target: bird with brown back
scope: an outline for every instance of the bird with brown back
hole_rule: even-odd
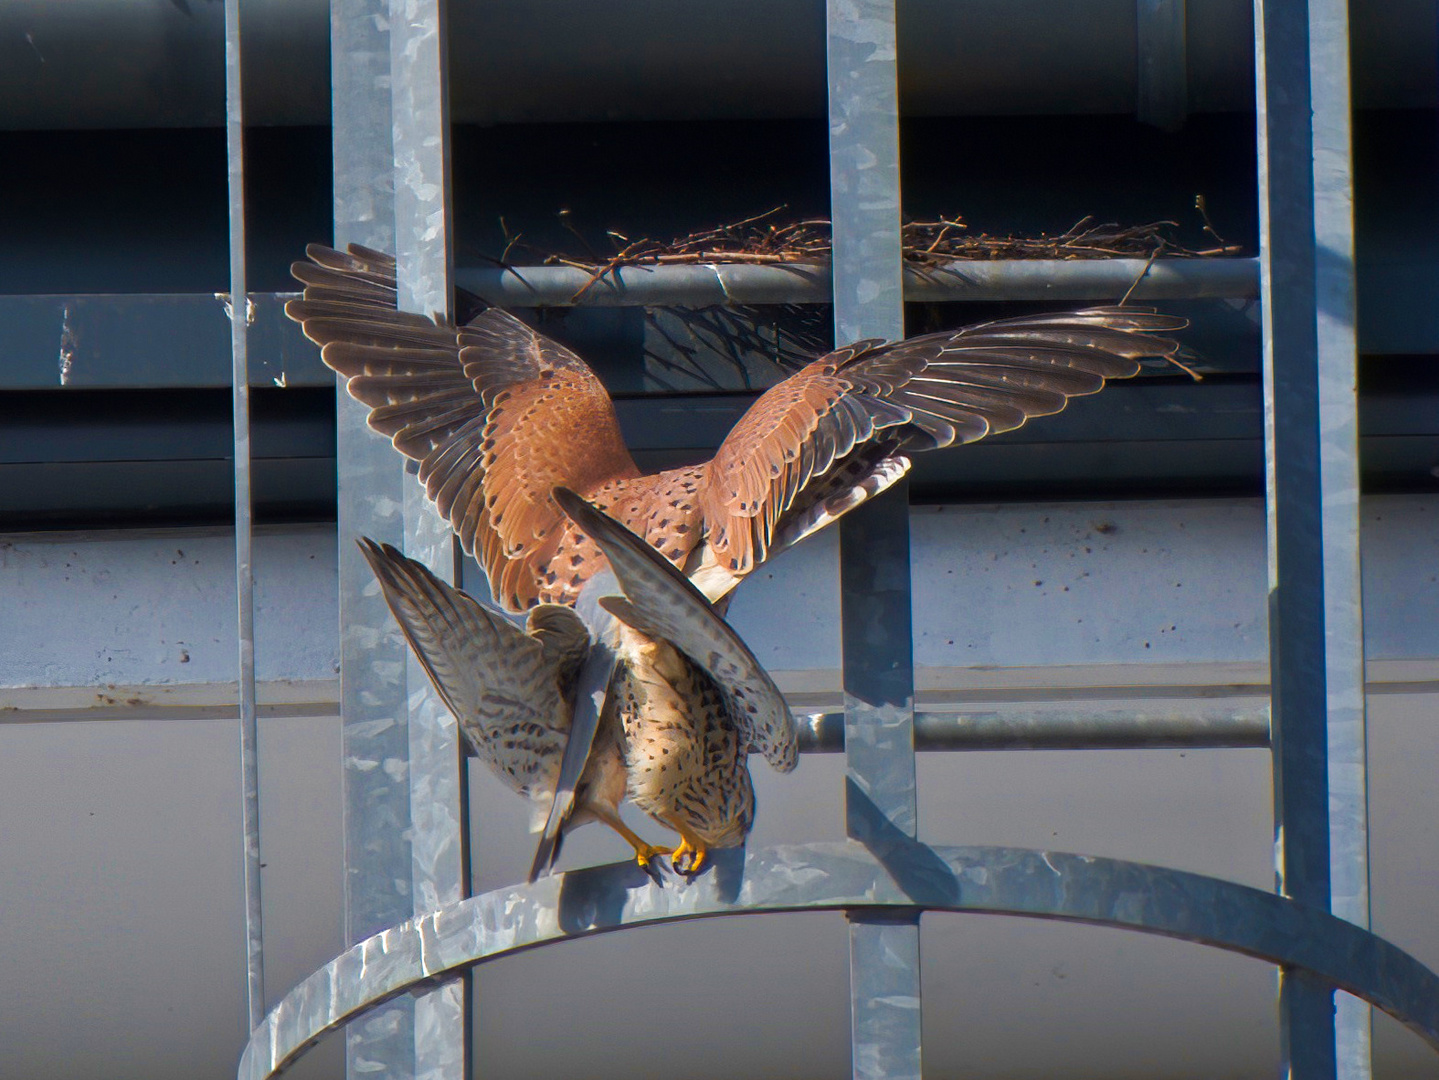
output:
[[[913,453],[971,442],[1062,410],[1071,398],[1098,392],[1109,379],[1135,376],[1144,357],[1174,357],[1180,346],[1168,335],[1187,322],[1146,308],[1118,306],[1004,319],[890,343],[872,339],[848,344],[815,360],[759,396],[708,461],[652,473],[641,472],[623,442],[612,401],[583,359],[501,309],[489,308],[463,326],[396,310],[395,262],[390,256],[354,245],[345,253],[314,245],[292,271],[306,291],[286,308],[357,399],[370,407],[369,425],[415,462],[427,495],[486,573],[496,603],[513,612],[548,603],[572,605],[608,562],[598,542],[554,497],[556,487],[568,488],[663,556],[711,602],[721,602],[756,566],[888,488],[909,470]],[[630,687],[623,694],[631,796],[654,818],[682,835],[681,854],[697,869],[708,847],[741,842],[753,811],[742,797],[720,810],[729,830],[697,829],[708,810],[665,789],[657,800],[644,797],[645,765],[632,752],[657,730],[684,744],[689,771],[720,768],[735,773],[749,749],[759,750],[781,769],[794,767],[794,726],[725,735],[725,714],[708,706],[691,658],[644,629],[626,625],[615,644]],[[541,854],[573,804],[563,786],[556,795]]]

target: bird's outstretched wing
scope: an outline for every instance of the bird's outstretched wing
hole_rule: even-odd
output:
[[[548,803],[569,731],[570,706],[561,688],[572,681],[589,646],[589,632],[571,609],[551,606],[534,609],[528,633],[458,589],[444,583],[421,564],[391,547],[363,538],[358,542],[408,643],[472,747],[511,786],[541,803]]]
[[[510,610],[522,610],[538,601],[538,582],[558,542],[563,518],[548,496],[557,483],[588,491],[611,480],[639,475],[624,445],[611,401],[597,378],[578,356],[501,310],[489,309],[459,329],[422,315],[396,311],[395,261],[387,255],[353,244],[347,253],[311,244],[308,262],[295,262],[291,272],[305,287],[303,298],[287,303],[286,312],[321,349],[323,362],[346,378],[348,393],[370,407],[369,426],[390,437],[398,451],[419,462],[419,476],[430,498],[456,531],[466,552],[476,556],[486,571],[496,600]]]
[[[606,596],[598,602],[621,621],[647,635],[666,640],[704,671],[722,693],[729,713],[746,733],[750,749],[761,753],[777,769],[788,772],[796,766],[798,753],[797,730],[786,701],[762,665],[731,627],[713,609],[710,603],[676,568],[633,533],[571,491],[558,487],[553,495],[566,514],[598,544],[608,560],[624,596]]]
[[[968,442],[1021,426],[1028,418],[1060,412],[1071,397],[1095,393],[1110,379],[1136,375],[1141,357],[1174,355],[1179,343],[1160,335],[1183,328],[1187,321],[1142,308],[1104,307],[1073,312],[1006,319],[890,343],[866,339],[826,355],[763,394],[732,429],[707,469],[701,500],[712,558],[725,570],[741,577],[766,558],[788,515],[815,513],[815,500],[831,500],[844,509],[866,493],[853,485],[875,482],[874,469],[904,453]]]

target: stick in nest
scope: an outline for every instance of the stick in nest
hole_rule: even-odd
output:
[[[523,248],[545,265],[563,265],[584,271],[591,276],[572,299],[577,302],[597,283],[624,267],[728,262],[761,265],[828,261],[832,255],[831,222],[823,217],[779,224],[775,219],[787,208],[782,204],[762,213],[667,242],[642,238],[634,240],[612,229],[607,234],[616,251],[608,257],[599,256],[576,227],[568,210],[558,213],[563,227],[580,241],[586,252],[581,256],[543,250],[521,242],[522,233],[511,234],[504,218],[500,220],[507,244],[499,261],[508,266],[511,253]],[[1203,220],[1203,228],[1220,246],[1197,250],[1177,243],[1170,233],[1179,226],[1170,220],[1125,227],[1112,223],[1097,224],[1087,215],[1061,235],[1036,237],[972,235],[961,219],[942,216],[933,221],[911,221],[902,226],[902,255],[910,266],[928,268],[965,260],[1146,258],[1145,273],[1160,254],[1173,258],[1201,258],[1237,254],[1240,246],[1226,244],[1213,228],[1202,195],[1194,203]]]

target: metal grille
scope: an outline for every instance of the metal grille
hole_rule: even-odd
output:
[[[841,524],[846,842],[754,851],[718,866],[744,873],[744,903],[718,871],[684,889],[654,894],[625,867],[600,868],[469,899],[457,732],[404,647],[348,538],[362,533],[397,544],[454,579],[455,547],[393,452],[364,430],[364,409],[339,394],[339,512],[348,952],[304,982],[264,1017],[261,982],[246,405],[245,304],[233,304],[242,739],[251,1038],[239,1071],[242,1080],[272,1076],[324,1031],[346,1024],[350,1074],[459,1078],[468,1075],[467,972],[473,965],[528,945],[651,922],[769,910],[842,909],[850,920],[853,1075],[914,1078],[921,1074],[919,920],[921,911],[979,911],[1054,917],[1180,937],[1265,958],[1279,965],[1284,1068],[1300,1079],[1368,1076],[1369,1001],[1393,1014],[1439,1048],[1439,979],[1407,956],[1368,933],[1362,626],[1358,571],[1358,489],[1347,23],[1343,0],[1259,4],[1256,10],[1268,508],[1272,717],[1243,714],[1158,728],[1104,713],[1062,730],[1013,720],[978,727],[914,713],[907,494],[902,487]],[[1004,848],[931,848],[916,841],[915,720],[924,745],[1272,745],[1279,878],[1276,895],[1157,867]],[[401,305],[427,313],[448,311],[452,275],[444,0],[332,0],[336,240],[398,250]],[[734,271],[676,272],[628,292],[622,275],[606,294],[612,303],[706,302],[703,289],[762,303],[832,295],[837,339],[903,336],[903,299],[937,286],[907,278],[901,266],[895,0],[827,0],[833,283]],[[1140,98],[1143,118],[1167,127],[1184,118],[1184,3],[1139,0]],[[1055,298],[1131,268],[998,266],[943,286],[946,296],[1025,295],[1039,273]],[[227,0],[233,297],[245,296],[238,0]],[[1162,269],[1149,287],[1159,296],[1252,294],[1253,264]],[[823,721],[806,733],[807,749],[838,749],[836,725]],[[496,270],[484,291],[503,296],[508,285]],[[561,274],[539,290],[572,291]]]

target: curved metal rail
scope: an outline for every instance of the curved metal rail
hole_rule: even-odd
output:
[[[253,1032],[239,1065],[238,1080],[265,1080],[290,1063],[327,1031],[396,995],[445,974],[548,942],[629,927],[704,917],[771,912],[874,908],[1006,914],[1104,925],[1193,941],[1305,971],[1386,1011],[1439,1051],[1439,977],[1396,947],[1351,923],[1264,891],[1192,873],[1105,858],[1004,847],[933,847],[896,837],[867,847],[845,841],[713,853],[714,867],[693,882],[658,888],[631,862],[582,870],[470,898],[377,934],[337,957],[293,989]]]

